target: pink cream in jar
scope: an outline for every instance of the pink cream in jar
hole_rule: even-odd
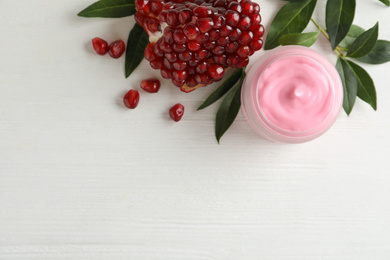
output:
[[[243,85],[241,96],[244,114],[255,131],[265,138],[278,142],[291,143],[303,143],[314,139],[325,133],[335,122],[342,106],[343,96],[342,82],[336,69],[328,60],[318,53],[308,48],[299,46],[286,46],[270,51],[254,64],[248,72]]]

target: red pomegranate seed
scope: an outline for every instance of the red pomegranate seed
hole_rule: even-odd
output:
[[[261,49],[263,45],[263,41],[259,38],[255,37],[252,41],[249,46],[253,52],[257,51]]]
[[[174,72],[173,70],[172,76],[174,80],[178,81],[182,81],[187,79],[188,75],[187,71],[183,70],[175,70]]]
[[[228,53],[232,53],[236,52],[239,47],[239,44],[236,42],[232,42],[227,46],[226,47],[226,52]]]
[[[129,91],[128,91],[125,95],[123,100],[126,107],[130,109],[132,109],[136,108],[139,102],[140,96],[138,91],[133,89]]]
[[[238,63],[236,65],[237,68],[242,68],[246,67],[249,63],[249,58],[245,57],[247,58],[245,58]]]
[[[193,55],[192,56],[192,52],[191,52],[187,50],[179,54],[179,58],[183,61],[187,61],[191,60]]]
[[[197,84],[198,86],[198,84],[194,76],[189,76],[191,77],[187,78],[186,83],[189,87],[195,87]]]
[[[238,56],[242,57],[243,58],[247,57],[248,56],[249,56],[251,50],[250,49],[248,46],[242,45],[244,46],[240,46],[237,51]]]
[[[217,45],[222,46],[226,46],[229,42],[229,37],[227,36],[225,37],[221,37],[216,41]]]
[[[163,5],[161,2],[162,1],[154,1],[150,3],[150,8],[153,13],[153,14],[157,15],[162,11]]]
[[[173,44],[173,50],[180,53],[180,52],[184,52],[187,48],[188,47],[184,44]]]
[[[211,79],[210,75],[208,73],[204,73],[202,74],[197,74],[195,77],[196,80],[198,84],[209,84]]]
[[[253,37],[253,33],[249,31],[243,31],[238,41],[239,44],[241,45],[245,45],[252,41]]]
[[[166,79],[171,79],[172,77],[172,72],[171,70],[164,67],[162,67],[160,72],[162,77]]]
[[[185,24],[191,21],[191,16],[192,14],[190,10],[189,9],[185,9],[180,11],[178,17],[180,24]]]
[[[157,79],[145,79],[147,80],[142,80],[140,86],[143,90],[149,93],[157,93],[159,91],[161,84],[159,80]]]
[[[178,26],[179,24],[178,16],[178,12],[176,10],[172,9],[168,11],[167,12],[166,17],[166,21],[168,25],[173,26]]]
[[[169,113],[170,117],[176,122],[180,121],[182,118],[184,114],[184,106],[182,104],[178,103],[171,108],[170,107]]]
[[[200,49],[201,48],[201,44],[198,42],[194,40],[190,41],[189,41],[187,45],[188,49],[191,51],[196,51]]]
[[[238,28],[242,30],[246,30],[250,28],[251,24],[251,20],[248,16],[244,15],[243,14],[240,18],[240,19],[238,23]]]
[[[214,15],[213,20],[214,24],[214,28],[218,29],[222,27],[226,22],[226,18],[220,14],[216,14],[218,15]]]
[[[188,24],[183,27],[183,31],[186,37],[190,40],[196,40],[200,33],[198,28],[193,24]]]
[[[239,13],[243,12],[242,11],[242,8],[238,2],[232,2],[228,5],[228,9],[235,11]]]
[[[150,45],[149,43],[145,49],[144,54],[145,59],[149,61],[155,60],[156,56],[154,52],[154,47],[155,43],[150,43]]]
[[[178,87],[182,87],[185,83],[185,80],[181,81],[177,81],[174,79],[172,79],[172,83],[176,86]]]
[[[172,52],[173,53],[166,53],[165,55],[166,59],[170,62],[174,62],[177,61],[177,54]]]
[[[160,59],[155,59],[157,60],[150,61],[150,64],[152,68],[157,69],[161,69],[163,65],[163,61]]]
[[[254,7],[252,3],[253,2],[248,1],[244,1],[240,3],[240,4],[242,8],[242,13],[245,14],[250,14],[254,12]]]
[[[213,79],[217,81],[223,78],[225,70],[223,66],[216,64],[211,64],[208,69],[208,71],[210,75]]]
[[[196,52],[195,53],[195,57],[197,60],[201,60],[206,59],[209,54],[210,53],[206,50],[200,50]]]
[[[250,29],[254,28],[253,27],[253,26],[258,25],[261,23],[261,16],[258,14],[256,13],[254,13],[250,15],[251,25]]]
[[[214,24],[213,20],[210,18],[201,18],[196,21],[198,27],[200,31],[200,32],[204,33],[209,31],[213,28]]]
[[[233,28],[228,25],[223,26],[220,30],[220,36],[226,36],[230,35],[230,34],[233,30]]]
[[[122,40],[118,40],[113,42],[109,45],[109,52],[110,56],[116,59],[121,57],[123,53],[124,53],[126,48],[125,44]]]
[[[183,44],[187,42],[187,39],[183,32],[184,31],[180,28],[179,28],[175,30],[173,36],[175,42],[179,44]]]
[[[204,61],[202,62],[201,62],[197,65],[196,70],[196,72],[201,74],[202,73],[206,72],[208,68],[208,63]]]
[[[213,57],[214,62],[221,65],[225,65],[226,63],[227,58],[226,55],[217,55]]]
[[[164,66],[168,69],[172,69],[173,67],[171,62],[168,62],[170,61],[166,58],[164,58],[163,61]]]
[[[220,36],[219,30],[213,29],[209,32],[209,41],[216,41]]]
[[[238,13],[237,12],[232,10],[228,10],[225,15],[226,17],[226,24],[230,26],[235,27],[239,21],[240,17]]]
[[[97,54],[101,55],[105,55],[108,51],[108,43],[104,40],[98,37],[96,37],[92,39],[92,43],[93,47]]]
[[[177,62],[173,63],[173,67],[177,70],[184,70],[187,66],[187,62],[179,60]]]
[[[208,17],[212,15],[212,11],[204,6],[198,6],[200,7],[196,7],[193,11],[194,15],[200,18]]]

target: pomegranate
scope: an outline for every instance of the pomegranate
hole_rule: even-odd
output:
[[[205,86],[222,79],[228,67],[237,68],[242,68],[248,65],[250,56],[262,48],[263,44],[262,38],[264,33],[264,28],[261,24],[260,6],[250,0],[176,0],[169,1],[163,0],[135,0],[137,12],[135,16],[136,22],[144,28],[149,35],[150,43],[145,49],[144,56],[149,61],[152,68],[160,70],[162,77],[172,80],[173,84],[185,92],[189,92],[199,87]]]

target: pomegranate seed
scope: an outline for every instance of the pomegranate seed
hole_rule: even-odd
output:
[[[152,68],[157,69],[161,69],[163,65],[163,61],[160,59],[155,59],[157,60],[150,61],[150,64]]]
[[[213,18],[214,28],[218,29],[222,27],[226,22],[226,18],[220,14],[217,14],[216,16],[215,14]]]
[[[196,51],[200,49],[201,48],[201,44],[198,42],[194,40],[189,42],[188,43],[188,49],[191,51]]]
[[[153,13],[153,14],[157,15],[162,11],[163,5],[161,2],[162,1],[154,1],[150,3],[150,8]]]
[[[242,60],[238,63],[236,65],[237,68],[242,68],[246,67],[249,63],[249,58],[245,57],[247,58],[244,58],[244,60]]]
[[[178,14],[176,10],[170,9],[172,10],[167,11],[166,17],[166,21],[168,25],[173,26],[177,26],[179,25]]]
[[[200,33],[198,28],[193,24],[188,24],[183,27],[183,31],[186,37],[190,40],[196,40]]]
[[[149,93],[157,93],[159,91],[161,84],[159,80],[157,79],[145,79],[147,80],[142,80],[140,86],[143,90]]]
[[[171,108],[170,107],[169,113],[170,117],[176,122],[180,121],[182,118],[184,114],[184,106],[182,104],[178,103]]]
[[[240,60],[237,56],[233,55],[230,55],[227,59],[226,63],[231,67],[235,67],[240,61]]]
[[[226,13],[226,24],[230,26],[235,27],[239,21],[240,17],[238,13],[237,12],[232,10],[228,10]]]
[[[220,30],[220,36],[228,36],[233,30],[233,28],[228,25],[223,26]]]
[[[208,17],[212,15],[212,11],[204,6],[198,6],[200,7],[196,7],[193,11],[194,15],[200,18]]]
[[[176,70],[172,72],[173,79],[174,79],[178,81],[182,81],[187,79],[188,75],[187,71],[183,70]]]
[[[125,94],[123,101],[124,101],[124,104],[127,108],[132,109],[136,108],[139,102],[140,96],[138,91],[133,89],[129,91]]]
[[[199,74],[206,72],[208,68],[208,63],[204,61],[202,62],[201,62],[197,65],[196,70],[196,72],[201,73]]]
[[[183,32],[184,31],[180,28],[179,28],[175,30],[173,36],[175,42],[179,44],[183,44],[187,42],[187,39]]]
[[[222,79],[224,75],[225,70],[223,66],[216,64],[211,64],[208,69],[208,71],[210,75],[213,79],[217,81],[218,80]]]
[[[233,42],[229,44],[226,48],[226,52],[228,53],[232,53],[236,52],[239,47],[239,44],[237,42]]]
[[[195,57],[197,60],[201,60],[206,59],[209,54],[210,53],[206,50],[200,50],[196,52],[195,53]]]
[[[164,67],[162,67],[160,72],[162,77],[166,79],[171,79],[172,77],[172,72],[171,70]]]
[[[211,79],[210,75],[208,73],[205,73],[201,74],[197,74],[195,77],[196,80],[198,84],[209,84],[209,83]]]
[[[166,53],[165,55],[166,59],[170,62],[174,62],[177,61],[177,54],[173,53]]]
[[[253,39],[249,46],[250,48],[253,52],[257,51],[261,49],[263,45],[263,41],[259,38],[257,38],[257,37]]]
[[[149,61],[155,60],[156,56],[154,52],[154,47],[155,43],[150,43],[150,45],[149,43],[145,49],[144,54],[145,59]]]
[[[180,52],[184,52],[187,48],[185,44],[173,44],[173,50],[180,53]]]
[[[190,87],[194,87],[199,84],[197,82],[195,78],[196,77],[189,77],[186,82],[186,84]]]
[[[263,37],[264,33],[264,29],[263,25],[260,25],[256,26],[256,30],[255,28],[253,32],[254,36],[260,37]]]
[[[173,68],[172,63],[171,64],[167,58],[164,58],[163,61],[164,66],[168,69],[172,69]]]
[[[235,2],[232,2],[228,5],[228,9],[240,13],[242,12],[242,8],[239,3]]]
[[[214,62],[221,65],[225,65],[226,63],[227,58],[226,55],[217,55],[213,57]]]
[[[227,37],[220,37],[217,41],[216,43],[220,46],[226,46],[229,42],[229,37],[225,36]]]
[[[180,61],[178,61],[174,63],[173,62],[173,67],[177,70],[184,70],[187,66],[187,62],[179,60]]]
[[[240,4],[242,8],[242,13],[245,14],[250,14],[254,12],[254,7],[252,3],[253,2],[248,1],[244,1],[240,3]]]
[[[199,19],[198,19],[196,23],[197,23],[198,29],[199,27],[200,32],[204,33],[209,31],[213,28],[214,24],[213,20],[210,18],[201,18]]]
[[[179,13],[178,17],[180,24],[185,24],[191,21],[191,11],[189,9],[185,9],[183,10]]]
[[[235,28],[231,33],[229,36],[229,39],[232,41],[236,41],[240,38],[241,34],[241,30],[237,28]]]
[[[105,55],[108,51],[108,43],[104,40],[98,37],[96,37],[92,39],[92,43],[93,47],[97,54],[101,55]]]
[[[242,15],[240,18],[238,25],[238,28],[242,30],[246,30],[250,28],[251,24],[251,20],[248,16]]]
[[[241,45],[245,45],[252,41],[253,37],[253,33],[249,31],[243,31],[240,38],[239,37],[238,43]]]
[[[249,56],[250,51],[251,51],[249,47],[247,46],[240,46],[237,51],[238,56],[242,57],[243,58]]]
[[[261,23],[261,16],[259,14],[255,13],[250,15],[251,24],[251,28],[253,28],[253,26],[258,25]]]
[[[187,50],[179,54],[179,58],[184,61],[188,61],[192,59],[192,52],[191,52]]]
[[[109,45],[109,52],[110,56],[116,59],[121,57],[122,55],[125,51],[126,47],[125,48],[125,44],[122,40],[118,40],[113,42]]]
[[[181,81],[177,81],[174,79],[172,79],[172,83],[176,86],[178,87],[182,87],[185,83],[185,80]]]

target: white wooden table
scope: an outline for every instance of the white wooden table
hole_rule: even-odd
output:
[[[390,260],[390,87],[390,64],[378,66],[365,66],[375,80],[378,94],[378,112],[374,111],[360,100],[349,118],[343,112],[334,127],[320,139],[301,145],[285,145],[272,143],[259,138],[251,129],[241,114],[218,146],[214,136],[214,121],[217,104],[199,113],[196,109],[212,90],[212,86],[189,94],[182,93],[164,81],[161,91],[153,96],[141,92],[141,102],[136,110],[125,109],[121,100],[124,93],[131,88],[139,89],[139,80],[158,74],[145,61],[128,80],[123,77],[124,58],[116,60],[94,54],[89,40],[97,35],[111,41],[121,38],[126,40],[133,18],[113,19],[88,19],[77,17],[76,13],[94,1],[80,0],[0,1],[0,260],[124,259],[145,260],[292,260]],[[390,40],[390,10],[374,0],[359,0],[356,18],[359,25],[367,29],[380,20],[380,38]],[[283,1],[263,0],[261,4],[264,24],[268,25]],[[173,123],[166,112],[177,101],[186,106],[185,116],[181,122]],[[335,62],[335,57],[322,36],[315,48]],[[323,25],[325,1],[319,0],[315,16]]]

